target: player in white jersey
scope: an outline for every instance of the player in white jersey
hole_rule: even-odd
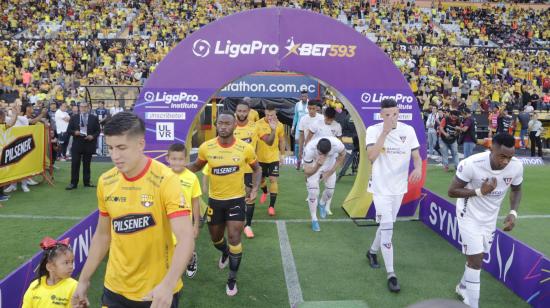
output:
[[[298,141],[298,149],[299,153],[298,158],[301,162],[303,158],[303,153],[305,146],[305,140],[309,138],[310,130],[311,126],[318,122],[323,120],[323,116],[317,112],[317,106],[319,105],[319,101],[312,100],[308,102],[307,109],[308,113],[300,119],[298,126],[299,136]]]
[[[419,153],[419,145],[414,128],[398,121],[399,112],[396,101],[392,99],[386,99],[381,102],[380,115],[384,122],[369,126],[366,133],[367,155],[372,164],[372,174],[369,182],[368,191],[373,193],[373,200],[376,211],[376,220],[379,224],[375,237],[370,249],[367,253],[367,257],[372,268],[379,268],[377,257],[378,250],[382,249],[382,254],[388,276],[388,289],[393,292],[400,292],[400,287],[393,266],[393,247],[392,243],[393,227],[404,195],[408,189],[408,182],[418,182],[422,175],[422,160]],[[414,164],[414,169],[409,177],[409,167],[412,156]]]
[[[480,272],[484,253],[489,253],[495,231],[499,210],[507,191],[511,186],[510,201],[511,210],[504,221],[504,231],[510,231],[514,227],[521,198],[521,186],[523,179],[523,167],[522,162],[515,158],[514,137],[506,133],[500,133],[493,137],[491,151],[473,155],[461,161],[458,166],[456,174],[447,192],[450,197],[457,198],[456,209],[457,220],[462,243],[462,251],[466,256],[467,261],[464,274],[456,288],[457,294],[463,298],[464,303],[472,307],[478,307],[480,288]]]
[[[325,138],[320,138],[312,140],[306,147],[304,151],[304,172],[307,178],[306,185],[308,192],[308,203],[312,220],[312,230],[318,232],[320,228],[316,213],[318,204],[319,206],[321,218],[326,218],[326,206],[330,206],[336,183],[336,169],[342,165],[344,161],[346,153],[344,144],[338,139],[334,137],[329,137]],[[320,185],[321,179],[324,183],[324,190],[320,201],[319,199]]]
[[[325,137],[334,137],[341,138],[342,134],[342,128],[340,124],[336,120],[335,122],[336,110],[331,107],[327,107],[324,111],[324,116],[322,120],[316,122],[309,127],[309,135],[306,139],[305,144],[307,144],[311,139]]]

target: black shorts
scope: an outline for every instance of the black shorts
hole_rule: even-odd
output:
[[[149,308],[153,302],[147,301],[136,301],[130,300],[121,295],[111,291],[104,287],[102,298],[102,307],[113,308]],[[178,308],[178,304],[180,296],[180,291],[174,295],[172,302],[171,308]]]
[[[212,225],[224,224],[227,221],[245,221],[246,213],[245,197],[233,199],[227,200],[218,200],[209,198],[209,205],[207,209],[207,222]]]
[[[252,188],[253,184],[253,173],[245,173],[244,176],[244,183],[246,187]]]
[[[276,162],[266,163],[259,162],[261,163],[259,163],[262,169],[262,177],[271,177],[269,176],[278,177],[279,175],[279,163],[277,160]]]

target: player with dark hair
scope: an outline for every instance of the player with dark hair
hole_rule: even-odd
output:
[[[380,116],[383,122],[368,127],[366,133],[367,155],[372,164],[372,174],[369,182],[368,191],[373,193],[373,200],[376,211],[376,220],[379,224],[375,237],[367,256],[371,267],[378,268],[377,253],[381,248],[388,278],[388,287],[391,292],[399,292],[400,288],[393,266],[393,246],[392,242],[393,228],[404,195],[408,189],[408,182],[418,182],[422,176],[422,160],[419,153],[419,145],[415,131],[413,127],[398,121],[399,111],[396,101],[392,99],[384,99],[381,103]],[[411,156],[414,162],[414,169],[409,177],[408,175]]]
[[[517,217],[517,212],[521,199],[521,186],[523,179],[523,167],[522,162],[515,158],[515,141],[513,136],[507,133],[500,133],[493,136],[491,151],[473,155],[460,162],[455,176],[448,190],[449,197],[458,198],[456,204],[456,213],[459,230],[462,241],[462,251],[466,256],[465,270],[460,282],[456,287],[457,294],[463,299],[464,303],[474,308],[478,307],[480,292],[480,273],[484,254],[489,252],[492,244],[499,212],[502,203],[509,188],[511,188],[510,199],[510,211],[504,221],[504,231],[509,231],[514,228]]]
[[[98,182],[97,193],[99,213],[97,228],[92,240],[88,257],[80,276],[78,285],[72,300],[73,307],[89,307],[87,294],[92,276],[108,252],[109,254],[106,271],[102,304],[108,307],[178,307],[179,292],[183,286],[181,276],[194,250],[193,234],[189,207],[182,194],[177,176],[165,165],[144,155],[145,139],[145,128],[143,120],[129,112],[121,112],[112,117],[105,125],[104,132],[110,155],[115,167],[101,175]],[[172,232],[178,241],[175,247],[172,241]]]
[[[278,182],[281,152],[282,154],[285,148],[284,131],[283,125],[278,121],[275,106],[271,104],[266,106],[265,117],[257,122],[258,135],[259,139],[257,147],[257,152],[258,160],[262,169],[262,182],[261,187],[263,192],[260,201],[262,204],[266,201],[268,189],[265,179],[267,177],[269,181],[270,202],[268,210],[268,215],[275,216],[275,205],[278,192]]]
[[[219,260],[218,268],[223,269],[229,264],[230,270],[225,292],[229,296],[235,296],[238,292],[236,280],[237,274],[242,258],[242,251],[241,236],[243,231],[246,213],[246,204],[253,204],[261,181],[261,169],[258,163],[253,149],[251,145],[235,137],[234,133],[237,123],[235,116],[232,112],[225,111],[220,113],[217,119],[217,129],[218,137],[204,142],[199,148],[197,160],[187,165],[187,168],[193,172],[199,172],[207,163],[209,170],[209,205],[207,211],[207,219],[210,233],[213,244],[222,254]],[[247,165],[253,170],[253,184],[251,190],[247,193],[245,189],[244,177]],[[228,235],[228,242],[224,236],[226,227]]]

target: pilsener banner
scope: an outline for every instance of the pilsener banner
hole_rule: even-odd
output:
[[[293,72],[305,75],[317,81],[323,86],[331,86],[336,90],[336,94],[350,112],[357,129],[360,142],[360,155],[359,170],[353,187],[344,202],[343,207],[352,218],[374,218],[375,212],[371,209],[372,195],[366,192],[371,169],[365,153],[365,136],[366,128],[381,121],[379,113],[381,101],[386,98],[395,98],[401,113],[400,120],[414,128],[421,146],[421,158],[426,161],[426,140],[423,122],[417,101],[403,75],[388,56],[374,43],[353,29],[330,17],[304,10],[277,7],[249,10],[222,18],[203,27],[189,36],[175,47],[159,64],[145,84],[135,105],[134,111],[144,119],[146,124],[146,152],[153,158],[163,156],[171,143],[187,141],[193,121],[208,101],[227,85],[240,78],[258,72]],[[424,181],[426,167],[424,163],[422,180],[418,183],[409,185],[409,191],[403,199],[400,215],[412,215],[416,209]],[[254,90],[243,83],[242,87],[231,85],[237,90]]]
[[[490,273],[493,277],[510,289],[521,298],[536,308],[550,307],[550,260],[541,253],[532,248],[497,228],[492,245],[489,253],[485,255],[483,262],[483,269]],[[455,205],[427,190],[422,190],[427,196],[421,201],[420,210],[420,220],[456,248],[461,250],[461,240],[456,215]],[[516,228],[521,228],[521,217]]]
[[[0,125],[0,184],[4,184],[42,173],[45,167],[46,148],[45,129],[44,124],[38,123],[39,124],[19,127],[12,127],[6,130],[4,125]]]

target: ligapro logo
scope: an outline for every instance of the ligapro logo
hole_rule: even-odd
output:
[[[146,102],[164,102],[165,104],[169,104],[173,102],[197,102],[199,99],[198,95],[192,94],[188,94],[187,92],[183,92],[172,94],[165,92],[156,92],[146,91],[143,97]]]
[[[208,41],[201,39],[199,39],[194,42],[192,51],[196,56],[204,58],[205,57],[210,53],[210,45]]]
[[[242,55],[253,55],[258,54],[263,55],[267,54],[276,55],[279,53],[279,46],[275,44],[264,43],[264,42],[258,40],[254,40],[248,43],[235,43],[230,40],[222,41],[218,40],[214,45],[214,55],[226,55],[232,58],[236,58]],[[210,54],[211,44],[207,41],[203,39],[199,39],[194,42],[192,51],[196,56],[204,58]]]
[[[394,95],[384,95],[384,94],[380,92],[376,93],[371,93],[365,92],[361,94],[361,101],[365,103],[379,103],[383,101],[381,100],[388,99],[392,99],[396,101],[398,103],[406,103],[411,104],[414,100],[413,96],[405,95],[401,93],[398,93]]]

